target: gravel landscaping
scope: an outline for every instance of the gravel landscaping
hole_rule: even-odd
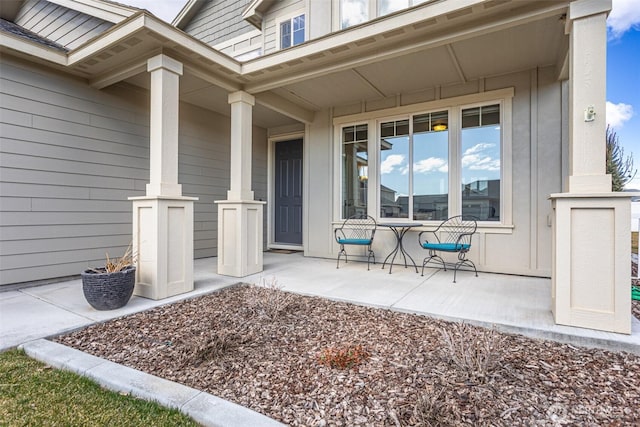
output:
[[[427,317],[297,295],[280,291],[274,283],[264,287],[243,285],[92,326],[58,338],[58,342],[106,359],[214,394],[291,425],[320,426],[386,425],[393,426],[424,425],[640,425],[640,356],[581,348],[432,319]]]

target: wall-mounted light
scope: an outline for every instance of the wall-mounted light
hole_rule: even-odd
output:
[[[584,114],[584,121],[586,122],[590,122],[595,120],[596,113],[595,110],[594,106],[589,106],[585,109]]]
[[[433,131],[437,131],[437,132],[446,130],[447,129],[447,125],[445,124],[435,124],[432,129]]]

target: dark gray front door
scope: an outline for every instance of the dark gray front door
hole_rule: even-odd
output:
[[[302,245],[302,165],[303,143],[302,139],[276,142],[275,147],[275,219],[274,223],[275,229],[275,243],[298,245]]]

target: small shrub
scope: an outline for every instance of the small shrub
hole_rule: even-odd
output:
[[[188,341],[182,351],[183,355],[183,365],[192,364],[199,365],[203,363],[218,359],[224,356],[231,350],[235,348],[243,342],[242,338],[239,334],[223,331],[213,334],[208,337],[199,337]]]
[[[504,355],[504,344],[505,338],[493,329],[489,330],[481,328],[477,328],[465,323],[456,323],[451,326],[452,334],[445,329],[441,329],[442,340],[444,345],[441,349],[442,356],[469,378],[480,380],[485,380],[488,375],[499,367]]]
[[[414,416],[419,425],[433,427],[448,425],[459,425],[461,420],[460,409],[455,399],[450,398],[453,390],[453,386],[447,382],[443,384],[437,384],[428,388],[424,394],[418,396],[417,402],[414,408]]]
[[[358,344],[359,345],[350,345],[339,347],[329,347],[324,349],[319,353],[318,358],[319,363],[333,368],[346,369],[357,366],[367,360],[370,355],[368,351],[363,346]]]
[[[248,303],[258,314],[274,320],[288,309],[292,303],[293,295],[282,290],[282,286],[278,285],[277,278],[273,277],[269,280],[263,278],[260,285],[250,285],[247,292]]]

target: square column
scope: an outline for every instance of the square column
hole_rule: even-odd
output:
[[[228,201],[215,201],[218,205],[218,274],[236,277],[242,277],[263,271],[263,208],[264,202],[256,201],[244,201],[240,202]]]
[[[570,38],[569,59],[569,164],[568,193],[602,193],[611,191],[611,176],[606,174],[606,47],[606,17],[611,8],[611,0],[600,0],[596,2],[589,0],[580,0],[571,2],[567,19],[567,32]]]
[[[151,75],[150,132],[150,181],[146,187],[146,196],[129,198],[133,203],[133,249],[137,257],[136,285],[133,292],[137,295],[153,299],[161,299],[193,290],[193,202],[198,198],[182,197],[182,187],[178,182],[178,166],[179,78],[182,74],[182,64],[165,55],[161,54],[147,60],[147,68]]]
[[[556,324],[568,325],[627,334],[631,333],[631,283],[630,263],[631,257],[630,196],[624,193],[576,196],[566,193],[551,195],[555,219],[553,223],[552,310]]]
[[[606,111],[606,17],[611,8],[611,0],[578,0],[570,3],[566,29],[570,37],[569,86],[569,174],[564,193],[550,195],[553,207],[552,278],[552,310],[555,322],[560,324],[628,334],[631,330],[630,297],[630,193],[612,193],[611,176],[606,174]]]
[[[252,108],[255,103],[254,97],[246,92],[239,91],[229,94],[228,101],[231,106],[231,130],[230,189],[227,193],[227,201],[215,201],[218,206],[218,273],[235,277],[242,277],[262,271],[263,267],[263,208],[264,202],[254,200],[254,194],[251,187],[252,139]]]

